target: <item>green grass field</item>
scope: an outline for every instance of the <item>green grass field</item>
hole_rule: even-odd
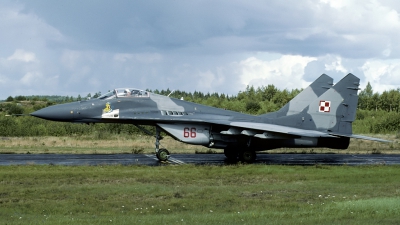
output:
[[[290,166],[244,165],[239,164],[228,166],[197,166],[193,165],[152,167],[144,166],[53,166],[28,165],[24,166],[0,166],[0,224],[400,224],[400,166],[362,166],[358,167],[342,166]]]

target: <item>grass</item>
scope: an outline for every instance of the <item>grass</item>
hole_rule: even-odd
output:
[[[140,135],[130,136],[126,134],[120,135],[111,135],[106,140],[97,138],[93,136],[73,137],[4,137],[0,139],[0,154],[11,153],[25,154],[28,153],[51,153],[74,154],[109,154],[130,153],[134,154],[145,153],[154,153],[154,143],[155,141],[153,137]],[[385,143],[375,142],[357,139],[352,139],[348,150],[335,150],[324,148],[312,148],[296,149],[282,148],[266,152],[269,153],[331,153],[364,154],[395,154],[400,153],[399,137],[395,135],[380,135],[376,137],[393,141],[393,143]],[[163,147],[169,149],[171,153],[194,153],[198,154],[205,153],[222,153],[222,150],[214,149],[209,149],[205,147],[185,144],[177,141],[167,136],[161,142]]]
[[[152,167],[142,166],[44,166],[35,165],[0,167],[0,223],[5,224],[102,224],[106,223],[125,224],[327,224],[399,224],[400,217],[400,166],[364,166],[360,167],[338,166],[287,166],[239,165],[229,166],[196,166],[192,165]]]

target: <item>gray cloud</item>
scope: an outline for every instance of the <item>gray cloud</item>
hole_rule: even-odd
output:
[[[21,94],[63,94],[74,95],[110,89],[115,86],[129,86],[154,89],[179,89],[189,91],[220,92],[235,94],[249,84],[257,85],[277,81],[276,85],[281,88],[301,88],[324,72],[338,80],[347,72],[356,73],[365,82],[372,79],[380,88],[397,88],[399,73],[400,32],[399,3],[393,0],[373,1],[352,0],[346,1],[315,0],[311,1],[226,1],[110,1],[106,0],[92,1],[68,1],[62,2],[43,0],[23,1],[4,1],[0,3],[0,29],[4,31],[0,36],[0,40],[3,44],[0,53],[0,99]],[[254,63],[242,64],[252,58]],[[295,66],[289,70],[285,69],[287,65]],[[273,79],[276,74],[280,75],[280,79]],[[263,69],[251,68],[262,65]],[[289,83],[283,81],[292,78]],[[283,57],[290,55],[299,57]]]

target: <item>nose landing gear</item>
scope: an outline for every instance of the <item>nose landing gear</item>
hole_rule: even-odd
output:
[[[157,125],[156,127],[156,132],[155,139],[156,137],[155,148],[155,153],[157,158],[162,162],[168,161],[170,155],[168,150],[164,148],[159,149],[160,141],[162,138],[160,134],[160,129]]]
[[[155,154],[159,161],[164,162],[168,161],[170,154],[168,150],[164,148],[159,149],[160,144],[160,140],[162,140],[162,138],[160,134],[161,131],[159,127],[158,126],[154,126],[156,127],[156,132],[155,139],[156,137],[155,146]],[[134,125],[137,127],[141,130],[149,135],[153,135],[151,132],[144,128],[138,125]]]

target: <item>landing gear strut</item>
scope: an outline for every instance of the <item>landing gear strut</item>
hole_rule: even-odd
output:
[[[168,150],[164,148],[159,149],[160,144],[160,140],[162,140],[162,138],[160,134],[161,130],[157,125],[156,128],[156,132],[155,139],[156,137],[155,148],[155,154],[158,159],[163,162],[167,161],[169,159],[170,155]],[[134,125],[137,127],[141,130],[149,135],[152,135],[152,133],[146,129],[138,125]]]
[[[156,128],[156,134],[155,139],[156,137],[155,148],[155,152],[156,156],[160,161],[164,162],[168,160],[170,155],[169,154],[168,150],[164,148],[160,149],[159,150],[160,141],[162,138],[160,134],[160,129],[157,125]]]

